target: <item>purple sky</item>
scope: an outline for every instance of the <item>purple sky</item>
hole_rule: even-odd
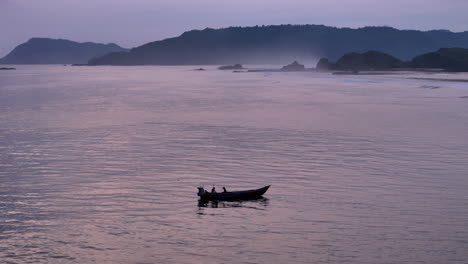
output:
[[[194,29],[202,29],[206,27],[246,26],[276,24],[323,24],[333,26],[359,27],[369,25],[387,25],[402,29],[448,29],[454,31],[468,31],[468,0],[394,0],[390,1],[376,0],[242,0],[72,0],[0,0],[0,57],[4,56],[16,46],[32,37],[40,37],[63,38],[78,41],[89,41],[105,43],[113,42],[125,47],[133,47],[152,41],[178,35],[187,30]]]

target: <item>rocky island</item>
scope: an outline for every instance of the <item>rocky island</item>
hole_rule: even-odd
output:
[[[413,68],[436,68],[443,69],[447,71],[460,72],[468,72],[468,49],[460,48],[442,48],[435,52],[432,52],[421,55],[414,58],[409,62],[409,66]]]
[[[468,71],[468,49],[460,48],[444,48],[434,52],[432,52],[417,56],[409,61],[403,61],[388,54],[376,51],[370,51],[362,53],[349,53],[344,55],[334,63],[325,58],[320,59],[316,67],[316,71],[346,71],[356,73],[360,71],[374,71],[406,69],[414,70],[427,69],[438,69],[446,71],[461,72]]]
[[[294,61],[294,62],[288,65],[282,67],[281,70],[282,71],[305,71],[306,69],[304,65],[300,64],[296,61]]]
[[[222,70],[239,70],[246,69],[240,64],[236,64],[234,65],[221,66],[217,69]]]

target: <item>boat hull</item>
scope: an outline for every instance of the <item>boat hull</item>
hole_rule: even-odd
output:
[[[270,185],[261,188],[253,190],[239,191],[232,192],[214,193],[206,192],[202,194],[198,194],[201,200],[243,200],[260,198],[269,189]]]

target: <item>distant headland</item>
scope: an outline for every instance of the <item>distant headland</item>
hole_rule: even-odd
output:
[[[331,60],[337,60],[345,54],[352,52],[362,53],[371,50],[385,53],[400,60],[408,60],[416,56],[444,48],[455,47],[468,48],[468,31],[456,33],[445,30],[420,31],[416,30],[401,30],[389,27],[338,28],[319,25],[276,25],[272,26],[234,27],[215,29],[194,30],[186,32],[179,36],[149,43],[132,49],[127,52],[114,52],[89,60],[89,65],[222,65],[239,63],[246,64],[282,64],[293,61],[317,61],[318,58],[325,57]]]
[[[81,43],[62,39],[38,38],[32,38],[26,42],[17,46],[6,56],[0,59],[0,64],[87,64],[90,59],[99,56],[112,52],[127,51],[127,50],[113,43],[107,44],[103,44],[88,42]]]

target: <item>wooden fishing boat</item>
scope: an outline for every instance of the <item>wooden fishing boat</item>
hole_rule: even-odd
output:
[[[259,198],[269,189],[270,185],[254,190],[235,191],[229,192],[210,192],[206,191],[203,187],[198,187],[198,196],[199,196],[201,200],[235,200],[254,199]]]

